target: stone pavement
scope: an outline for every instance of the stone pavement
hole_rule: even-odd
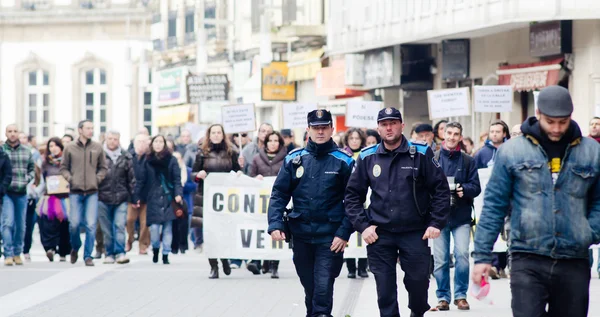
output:
[[[104,265],[98,259],[94,268],[86,268],[80,260],[75,266],[68,263],[48,262],[38,244],[34,249],[32,261],[23,267],[0,267],[0,316],[185,316],[234,317],[290,316],[297,317],[304,316],[303,290],[296,276],[291,260],[281,262],[280,280],[273,280],[268,276],[254,276],[245,269],[235,269],[229,277],[222,273],[219,280],[208,280],[209,266],[205,256],[194,252],[170,256],[171,265],[153,264],[150,256],[131,255],[132,263],[125,265]],[[370,317],[378,315],[374,278],[351,280],[345,277],[347,273],[345,269],[336,281],[335,290],[334,316]],[[471,312],[460,312],[454,309],[448,312],[428,312],[425,316],[461,316],[465,314],[481,317],[511,316],[509,285],[508,280],[492,281],[492,287],[494,306],[489,306],[470,298]],[[592,299],[589,316],[600,316],[600,281],[595,273],[591,285]],[[399,295],[402,316],[409,316],[406,291],[400,286]],[[435,305],[435,280],[431,279],[429,303]],[[402,285],[402,275],[399,269],[398,284]]]

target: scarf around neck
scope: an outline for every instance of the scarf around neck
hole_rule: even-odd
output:
[[[116,164],[118,159],[121,155],[122,152],[120,147],[119,146],[116,150],[112,151],[109,149],[108,148],[106,144],[104,144],[103,147],[105,152],[109,157],[114,164]]]

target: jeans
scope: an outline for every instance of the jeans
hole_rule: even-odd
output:
[[[593,258],[593,249],[589,249],[589,265],[590,269],[592,268],[594,259]],[[600,272],[600,249],[598,249],[599,251],[597,258],[598,258],[597,271],[598,272]]]
[[[558,260],[543,256],[518,252],[512,254],[511,284],[512,300],[511,305],[514,317],[584,317],[588,315],[590,272],[588,261],[584,259],[564,259]],[[548,305],[548,310],[546,313],[546,305]]]
[[[32,244],[33,233],[34,227],[37,221],[37,216],[36,212],[35,212],[38,200],[36,199],[28,199],[27,205],[26,220],[25,228],[24,247],[23,254],[29,254]]]
[[[450,277],[450,269],[449,265],[450,259],[450,236],[452,235],[454,239],[455,275],[454,276],[454,300],[466,299],[469,282],[469,253],[470,225],[466,224],[452,229],[446,227],[442,230],[439,238],[434,240],[434,275],[437,285],[437,289],[436,293],[438,301],[444,300],[449,303],[451,302]]]
[[[405,272],[403,281],[408,293],[408,306],[416,315],[420,315],[431,309],[428,304],[429,270],[431,255],[427,240],[421,240],[425,230],[399,233],[393,233],[380,230],[376,230],[379,238],[376,242],[367,246],[367,250],[369,265],[375,278],[378,298],[378,304],[381,317],[400,317],[398,303],[396,266],[399,257],[401,269]]]
[[[150,234],[151,244],[153,249],[159,249],[161,244],[161,226],[162,228],[162,244],[163,248],[162,253],[164,255],[168,255],[171,251],[171,246],[173,237],[172,228],[172,221],[168,221],[162,224],[152,224],[150,227]]]
[[[84,225],[86,234],[84,250],[84,259],[92,258],[92,253],[94,246],[96,231],[96,227],[98,215],[98,193],[88,195],[78,194],[69,194],[71,210],[70,211],[69,218],[70,237],[72,249],[74,252],[78,252],[82,245],[79,229],[80,225]]]
[[[106,204],[100,201],[98,204],[98,216],[104,239],[104,245],[107,257],[110,256],[121,255],[125,254],[125,231],[127,215],[127,202],[124,202],[118,205]]]
[[[305,290],[305,303],[307,310],[307,317],[325,315],[330,317],[333,305],[333,288],[335,279],[339,276],[344,262],[343,257],[343,252],[336,253],[330,250],[331,243],[317,244],[312,244],[299,241],[294,241],[293,246],[293,261],[295,265],[296,271]]]
[[[4,247],[4,254],[5,258],[10,258],[16,256],[20,256],[23,251],[25,233],[25,229],[27,204],[27,197],[24,193],[23,195],[6,194],[3,198],[3,203],[1,219],[1,228]]]

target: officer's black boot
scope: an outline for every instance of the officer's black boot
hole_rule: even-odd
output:
[[[358,259],[358,276],[362,278],[368,278],[369,276],[366,269],[367,265],[367,259]]]
[[[348,275],[347,277],[351,279],[355,279],[356,277],[356,263],[355,259],[346,259],[346,262],[348,271]]]
[[[222,264],[223,266],[223,270],[225,275],[230,275],[231,273],[231,269],[230,264],[228,259],[221,259]]]
[[[411,313],[410,317],[422,317],[425,315],[421,314],[418,314],[414,312],[411,312]]]
[[[252,261],[247,264],[247,269],[255,275],[260,275],[261,272],[260,271],[259,265],[254,261]]]
[[[159,252],[159,248],[153,248],[153,257],[152,259],[153,263],[158,263]]]
[[[263,261],[262,269],[262,273],[265,274],[271,272],[271,266],[270,266],[272,261]]]
[[[163,264],[170,264],[170,263],[168,259],[168,254],[164,254],[162,257]]]
[[[279,263],[279,261],[271,261],[271,267],[272,273],[271,278],[274,279],[279,279],[278,269]]]
[[[218,262],[217,259],[209,259],[209,263],[211,267],[210,276],[209,274],[209,279],[215,279],[219,278],[218,266]]]

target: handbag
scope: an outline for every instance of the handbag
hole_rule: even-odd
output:
[[[161,173],[160,172],[159,179],[160,177],[161,186],[163,189],[165,195],[170,202],[172,208],[174,213],[175,213],[176,218],[182,218],[186,213],[187,215],[187,207],[185,203],[186,202],[182,200],[182,204],[177,203],[174,199],[172,193],[173,188],[166,183],[165,176]]]

